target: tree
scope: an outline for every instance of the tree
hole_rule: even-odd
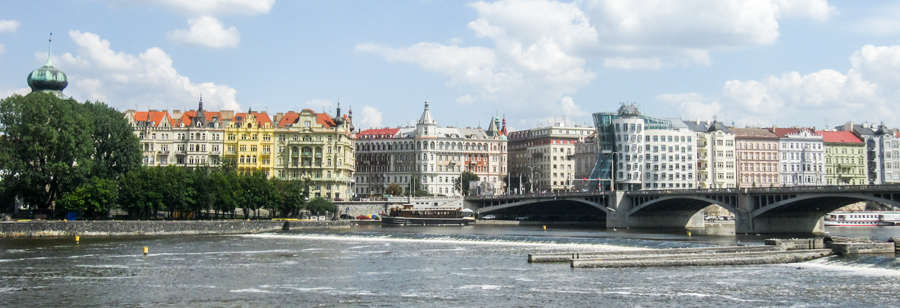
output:
[[[309,184],[308,180],[290,180],[272,179],[273,183],[277,191],[279,196],[276,207],[273,210],[277,212],[280,217],[294,217],[299,215],[299,210],[305,205],[305,201],[308,197],[308,190],[305,189]]]
[[[335,212],[335,207],[334,203],[324,198],[320,197],[316,197],[310,201],[307,205],[307,209],[311,212],[316,214],[328,212]]]
[[[469,182],[474,181],[479,181],[480,177],[476,174],[468,171],[463,171],[461,177],[462,175],[462,187],[460,187],[460,178],[458,177],[454,179],[454,190],[459,192],[462,188],[462,195],[469,195]]]
[[[42,209],[51,209],[55,201],[62,195],[82,185],[92,170],[93,162],[91,156],[94,152],[91,134],[93,130],[93,122],[80,104],[71,99],[61,99],[51,94],[37,92],[25,96],[13,95],[0,101],[0,134],[4,135],[0,149],[0,169],[4,169],[3,182],[14,183],[12,188],[23,197],[24,202]]]
[[[52,94],[36,92],[25,96],[13,95],[0,101],[0,135],[4,136],[0,141],[0,169],[4,170],[3,181],[11,184],[7,187],[23,197],[25,203],[43,209],[52,209],[57,199],[83,185],[93,178],[115,179],[140,165],[140,145],[130,126],[119,112],[100,102],[86,102],[82,104],[72,99],[62,99]]]
[[[403,189],[399,184],[395,183],[392,183],[386,187],[385,190],[385,194],[387,194],[395,196],[399,196],[403,194]]]
[[[118,197],[118,184],[114,181],[105,178],[95,177],[85,184],[71,192],[64,194],[58,201],[59,207],[65,211],[80,211],[84,217],[90,217],[97,218],[105,216],[116,202]]]
[[[102,102],[88,102],[84,102],[84,111],[93,121],[94,130],[91,135],[94,150],[91,156],[94,163],[94,169],[91,173],[91,177],[101,177],[109,179],[116,179],[122,174],[139,167],[141,163],[141,150],[139,140],[133,131],[132,127],[120,112]]]

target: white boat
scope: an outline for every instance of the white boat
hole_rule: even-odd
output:
[[[900,225],[900,212],[887,212],[865,211],[863,212],[839,212],[829,213],[825,218],[824,226],[891,226]]]

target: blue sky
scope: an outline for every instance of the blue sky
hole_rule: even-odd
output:
[[[105,0],[37,1],[0,0],[0,97],[28,93],[26,75],[46,62],[48,35],[53,32],[52,58],[55,66],[68,74],[70,82],[65,93],[79,100],[99,100],[122,109],[193,109],[202,92],[206,109],[268,110],[271,114],[306,108],[333,113],[339,101],[344,113],[352,107],[357,128],[406,126],[419,118],[426,97],[439,126],[485,126],[494,114],[505,116],[511,129],[525,129],[565,120],[571,124],[590,124],[592,112],[616,110],[620,102],[636,102],[646,115],[692,119],[716,119],[739,126],[835,126],[848,121],[883,122],[893,127],[900,126],[896,104],[900,99],[900,6],[895,2],[802,0],[702,1],[448,1],[436,0],[402,1],[149,0],[145,1]]]

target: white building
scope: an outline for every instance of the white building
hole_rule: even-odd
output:
[[[355,189],[356,194],[362,196],[383,195],[389,185],[396,183],[406,191],[414,191],[421,189],[412,185],[423,184],[425,190],[434,195],[459,196],[460,192],[454,188],[463,171],[469,171],[478,175],[483,187],[479,193],[488,194],[501,194],[507,190],[503,180],[507,173],[507,141],[499,117],[492,120],[488,129],[472,128],[439,127],[430,112],[427,100],[424,111],[415,127],[384,128],[363,130],[357,134]]]
[[[599,178],[601,182],[611,179],[616,190],[679,189],[697,189],[696,170],[697,161],[696,152],[696,134],[680,120],[650,117],[639,114],[636,105],[622,105],[616,113],[607,112],[595,113],[594,118],[601,152],[591,178]]]
[[[825,185],[826,181],[824,138],[816,133],[811,129],[801,128],[774,128],[774,132],[779,138],[779,172],[783,186],[814,186]]]

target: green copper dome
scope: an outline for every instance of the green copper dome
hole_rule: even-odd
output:
[[[67,87],[68,83],[66,74],[53,66],[48,54],[48,59],[45,65],[33,71],[28,75],[27,80],[28,85],[30,86],[33,92],[40,91],[61,91]]]
[[[63,72],[53,66],[51,59],[51,55],[50,44],[52,44],[52,38],[48,42],[48,58],[45,64],[41,67],[31,72],[26,79],[33,92],[41,91],[46,92],[54,92],[58,95],[62,95],[61,91],[66,88],[68,84],[67,75]]]

